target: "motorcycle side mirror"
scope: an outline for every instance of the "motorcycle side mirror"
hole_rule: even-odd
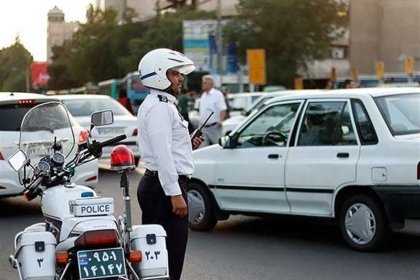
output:
[[[92,130],[94,126],[98,126],[109,125],[113,123],[114,122],[113,113],[111,110],[106,110],[102,111],[94,112],[91,116],[91,125],[90,130]]]
[[[28,159],[26,155],[22,150],[19,150],[11,156],[8,160],[9,163],[13,169],[17,172],[24,166],[28,163]]]

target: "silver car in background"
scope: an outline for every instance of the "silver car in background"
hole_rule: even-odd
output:
[[[92,134],[92,139],[95,139],[101,142],[117,135],[124,134],[128,137],[125,140],[119,143],[126,145],[134,152],[136,166],[138,163],[140,158],[140,154],[137,142],[137,133],[138,133],[136,117],[132,115],[129,111],[116,100],[106,95],[83,95],[74,94],[70,95],[63,95],[55,96],[63,103],[78,122],[81,125],[88,130],[90,129],[90,119],[93,112],[104,110],[112,110],[114,115],[114,124],[93,129]],[[105,159],[109,158],[113,147],[109,146],[110,147],[104,147],[102,159]]]

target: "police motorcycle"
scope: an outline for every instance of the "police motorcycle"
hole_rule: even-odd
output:
[[[19,150],[7,160],[13,169],[18,172],[25,196],[29,200],[41,196],[41,208],[45,221],[29,226],[15,236],[15,253],[9,257],[10,264],[16,269],[20,280],[35,279],[40,280],[61,279],[169,279],[168,260],[165,239],[166,233],[161,225],[132,225],[131,218],[127,174],[134,166],[133,153],[124,145],[115,145],[111,157],[111,168],[117,170],[121,177],[120,186],[123,191],[124,207],[123,215],[115,219],[113,198],[99,196],[89,187],[74,184],[71,180],[76,167],[101,156],[103,146],[115,144],[124,139],[126,135],[120,135],[101,143],[91,139],[91,132],[95,127],[113,123],[113,114],[110,110],[93,113],[91,117],[91,128],[84,142],[76,145],[73,121],[64,105],[58,102],[48,102],[36,106],[27,112],[22,121],[19,142]]]

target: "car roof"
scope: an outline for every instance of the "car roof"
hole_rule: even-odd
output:
[[[78,99],[105,99],[103,98],[113,99],[109,96],[105,95],[87,94],[66,94],[64,95],[53,95],[57,98],[61,100]]]
[[[238,93],[230,93],[229,92],[228,97],[233,97],[238,96],[236,97],[243,96],[250,96],[263,95],[268,93],[266,92],[242,92]]]
[[[285,100],[290,100],[306,98],[357,98],[361,96],[365,96],[378,97],[388,95],[395,95],[415,93],[420,93],[420,88],[408,87],[400,87],[396,88],[390,87],[388,88],[383,87],[379,88],[366,88],[346,89],[324,90],[296,90],[292,93],[284,96],[274,97],[271,99],[267,100],[265,104],[271,104],[269,103]]]
[[[15,103],[20,100],[25,99],[33,99],[44,100],[49,101],[47,100],[55,101],[58,99],[53,97],[35,93],[17,92],[0,92],[0,102],[4,104],[4,103],[11,104]]]

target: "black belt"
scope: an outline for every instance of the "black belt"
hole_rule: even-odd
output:
[[[146,169],[144,173],[144,176],[152,177],[156,177],[157,179],[158,175],[158,171],[153,171]],[[189,182],[190,181],[190,177],[186,175],[178,175],[179,180],[186,182]]]
[[[215,123],[211,123],[204,126],[204,127],[209,128],[207,127],[211,127],[217,124],[217,122],[213,122]]]

